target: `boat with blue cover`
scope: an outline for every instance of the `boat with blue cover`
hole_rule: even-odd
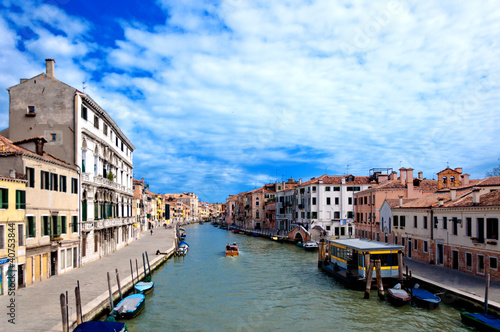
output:
[[[72,331],[77,332],[127,332],[128,330],[126,324],[121,322],[117,322],[95,321],[89,321],[80,324]]]
[[[113,309],[110,314],[112,316],[119,319],[130,319],[135,317],[141,312],[145,305],[145,294],[133,294],[128,296],[119,302]]]
[[[424,308],[433,310],[438,308],[441,301],[439,297],[432,293],[426,290],[419,288],[415,288],[415,287],[411,289],[412,302],[416,304],[418,306]]]
[[[154,288],[154,282],[152,281],[139,281],[141,282],[137,282],[134,286],[134,289],[139,293],[146,294],[151,292]]]
[[[495,317],[491,315],[480,313],[476,313],[462,312],[461,315],[462,322],[467,325],[474,327],[481,331],[500,331],[500,318]]]

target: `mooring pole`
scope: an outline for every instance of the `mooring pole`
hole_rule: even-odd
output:
[[[115,268],[117,283],[119,291],[120,296],[120,300],[123,300],[121,288],[120,282],[119,273],[117,268]]]
[[[107,272],[108,287],[110,303],[110,311],[112,311],[114,307],[113,300],[111,285],[110,276],[109,272]]]
[[[79,280],[77,280],[77,285],[75,288],[76,309],[77,321],[77,326],[81,324],[82,322],[82,314],[81,299],[79,283]]]
[[[66,332],[69,332],[69,302],[68,304],[69,300],[68,291],[64,292],[66,293],[66,301],[65,299],[66,305],[66,319],[67,323]]]
[[[138,269],[138,263],[137,258],[135,259],[136,265],[136,272],[137,280],[140,281]]]
[[[131,277],[132,277],[132,286],[134,286],[134,281],[133,268],[132,261],[130,258]],[[134,291],[135,293],[135,289],[134,287]]]
[[[60,300],[62,319],[62,330],[63,332],[67,332],[68,327],[67,316],[66,311],[67,313],[66,298],[64,293],[61,293],[60,296]]]
[[[367,267],[365,279],[366,279],[366,287],[364,297],[365,299],[369,299],[370,297],[371,284],[372,284],[373,269],[374,261],[372,260],[369,261],[369,266]]]
[[[146,268],[145,261],[144,253],[142,253],[143,262],[144,276],[145,280],[147,277],[147,272]]]
[[[385,296],[384,291],[382,278],[381,267],[381,260],[379,259],[378,258],[375,262],[376,275],[377,281],[378,291],[379,299],[381,300],[385,300]]]
[[[145,253],[146,254],[146,258],[148,266],[150,279],[152,280],[151,270],[149,261],[148,256],[147,250]]]
[[[488,295],[490,283],[490,275],[489,272],[486,276],[486,282],[485,293],[484,310],[484,314],[487,314],[488,300]]]

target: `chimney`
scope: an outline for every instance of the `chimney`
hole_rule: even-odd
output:
[[[282,188],[284,191],[285,187],[285,181],[282,181]]]
[[[390,175],[390,178],[388,179],[393,180],[397,180],[397,172],[393,171]]]
[[[44,139],[39,139],[35,141],[36,149],[36,153],[39,155],[43,156],[44,146]]]
[[[407,170],[406,168],[406,178],[407,196],[409,198],[413,198],[414,191],[413,176],[413,170],[412,168],[408,168]]]
[[[461,174],[463,170],[460,166],[459,168],[455,168],[454,170],[459,173]]]
[[[403,204],[403,196],[401,195],[399,195],[399,207],[401,208]]]
[[[441,207],[444,205],[444,201],[443,198],[439,198],[438,201],[438,206]]]
[[[405,177],[406,173],[406,169],[404,168],[400,168],[400,181],[402,185],[405,185],[406,180]]]
[[[48,77],[55,78],[55,60],[53,59],[46,59],[46,74]]]
[[[303,184],[302,183],[302,179],[300,177],[299,179],[299,185]]]
[[[452,201],[454,201],[456,198],[456,188],[450,188],[450,196]]]
[[[389,175],[387,174],[381,174],[377,176],[378,183],[383,183],[388,181],[388,179]]]
[[[419,180],[423,180],[423,172],[419,171],[421,172],[418,172],[418,178]]]
[[[10,170],[9,172],[9,176],[12,178],[16,178],[16,174],[15,170]]]
[[[469,174],[463,174],[462,177],[462,185],[469,185]]]
[[[480,203],[480,188],[473,188],[472,193],[472,197],[473,205],[479,205]]]

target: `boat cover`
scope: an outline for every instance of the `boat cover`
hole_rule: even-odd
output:
[[[179,243],[179,247],[183,245],[186,245],[188,248],[189,246],[186,242],[182,241]]]
[[[500,318],[497,318],[491,315],[480,313],[462,313],[462,315],[465,315],[470,317],[475,320],[479,321],[493,328],[500,330]]]
[[[144,302],[145,296],[142,294],[134,294],[125,298],[117,304],[113,310],[121,314],[128,312],[134,312],[139,305],[140,305],[143,300]]]
[[[441,300],[440,298],[428,291],[421,289],[414,289],[416,288],[412,289],[412,295],[418,298],[431,302],[440,302]]]
[[[143,281],[136,283],[134,286],[134,288],[140,292],[143,292],[148,290],[154,287],[154,282],[144,282]]]
[[[85,322],[77,326],[74,330],[74,332],[123,332],[127,331],[125,323],[117,322],[90,321],[89,322]]]
[[[408,292],[402,289],[398,289],[392,288],[393,289],[388,289],[390,290],[392,294],[397,295],[403,296],[407,296],[409,295]]]

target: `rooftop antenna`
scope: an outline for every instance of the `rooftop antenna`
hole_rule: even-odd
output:
[[[346,175],[350,174],[349,173],[349,166],[351,165],[347,164],[346,171]]]
[[[84,80],[82,83],[82,89],[85,94],[86,87],[87,89],[86,83]]]

